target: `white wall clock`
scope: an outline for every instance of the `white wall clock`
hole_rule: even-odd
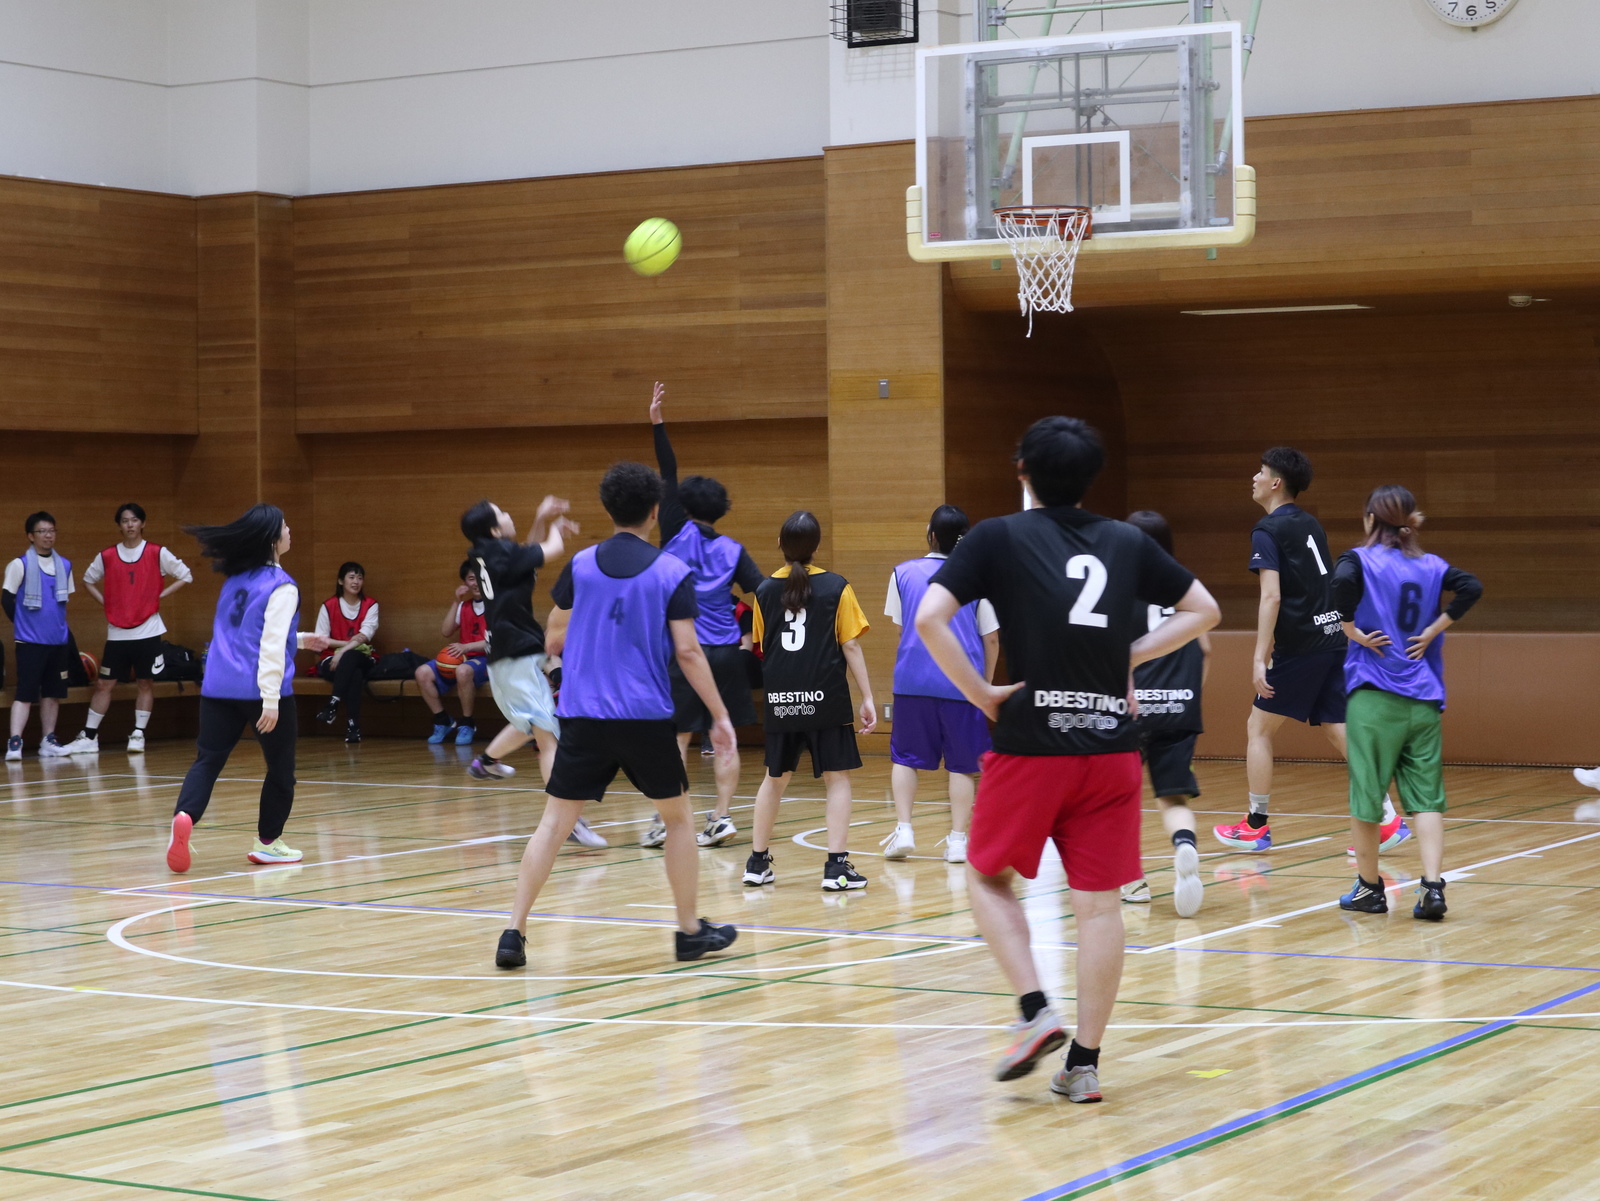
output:
[[[1458,27],[1477,28],[1496,21],[1512,8],[1516,0],[1427,0],[1428,5],[1443,20]]]

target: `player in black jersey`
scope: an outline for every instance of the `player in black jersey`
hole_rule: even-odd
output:
[[[1143,736],[1142,752],[1166,830],[1174,849],[1174,908],[1180,917],[1192,917],[1203,905],[1204,888],[1200,879],[1195,818],[1188,802],[1201,794],[1191,765],[1197,737],[1202,731],[1202,688],[1209,664],[1210,648],[1208,635],[1204,634],[1162,658],[1141,664],[1134,672],[1135,692],[1139,705],[1138,724]],[[1128,523],[1148,533],[1169,555],[1173,553],[1172,535],[1166,519],[1156,511],[1142,510],[1129,514]],[[1144,878],[1121,889],[1123,902],[1149,904],[1152,894]],[[1174,610],[1149,604],[1143,607],[1147,631],[1154,631]]]
[[[1019,996],[1020,1020],[1011,1046],[995,1071],[999,1080],[1019,1078],[1067,1037],[1040,987],[1025,912],[1013,890],[1014,874],[1035,877],[1045,842],[1054,841],[1065,867],[1077,929],[1077,1036],[1050,1088],[1076,1102],[1099,1101],[1098,1053],[1120,980],[1124,941],[1119,888],[1139,878],[1141,781],[1130,669],[1178,649],[1216,624],[1220,613],[1205,588],[1140,529],[1082,510],[1080,500],[1104,463],[1099,436],[1081,420],[1052,416],[1030,426],[1020,445],[1015,468],[1028,493],[1043,506],[981,523],[962,539],[931,583],[917,614],[917,629],[936,662],[967,699],[997,721],[993,753],[986,755],[969,834],[968,875],[973,913],[984,938]],[[1009,672],[1020,682],[1002,687],[985,682],[949,626],[961,605],[987,597],[996,610]],[[1175,613],[1151,632],[1145,628],[1143,605],[1174,607]]]
[[[1292,447],[1274,447],[1264,452],[1252,483],[1252,499],[1267,513],[1253,528],[1249,569],[1259,577],[1260,598],[1252,677],[1256,697],[1248,721],[1247,764],[1249,811],[1240,823],[1214,827],[1214,834],[1225,846],[1261,852],[1272,846],[1268,812],[1273,773],[1273,735],[1287,718],[1321,728],[1342,757],[1346,754],[1344,664],[1347,645],[1337,609],[1328,592],[1333,561],[1321,523],[1294,501],[1313,481],[1310,459]],[[1410,835],[1386,796],[1383,843],[1386,850]]]

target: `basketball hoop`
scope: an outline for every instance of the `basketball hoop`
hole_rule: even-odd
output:
[[[1080,206],[1013,206],[994,209],[998,232],[1011,248],[1019,275],[1019,302],[1022,314],[1028,318],[1030,338],[1034,311],[1072,313],[1071,295],[1076,260],[1082,241],[1091,235],[1091,209]]]

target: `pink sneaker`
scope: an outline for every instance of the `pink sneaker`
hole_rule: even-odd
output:
[[[1271,849],[1272,843],[1269,823],[1258,827],[1251,827],[1246,819],[1232,826],[1216,826],[1213,830],[1214,836],[1225,845],[1235,849],[1251,851],[1265,851]]]
[[[169,843],[166,853],[166,861],[170,871],[177,873],[183,873],[189,870],[192,858],[189,844],[193,825],[192,818],[186,813],[180,812],[172,819]]]

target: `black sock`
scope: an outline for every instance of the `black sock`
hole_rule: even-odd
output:
[[[479,756],[479,761],[482,765],[487,766],[496,764],[499,761],[485,752]]]
[[[464,716],[457,724],[459,728],[471,728],[475,729],[475,723],[473,719]]]
[[[848,856],[848,851],[834,852],[830,851],[827,854],[829,863],[841,863],[845,862]]]
[[[1082,1047],[1075,1039],[1070,1043],[1066,1059],[1066,1066],[1068,1070],[1080,1066],[1086,1066],[1097,1067],[1100,1048],[1089,1049]]]
[[[447,726],[451,724],[451,720],[446,712],[441,712],[433,714],[433,724],[439,726]]]
[[[1034,991],[1019,997],[1019,1005],[1023,1020],[1027,1022],[1032,1021],[1038,1013],[1047,1007],[1048,1003],[1045,993],[1041,991]]]
[[[1384,892],[1384,887],[1381,880],[1374,882],[1369,882],[1360,876],[1358,871],[1358,882],[1373,892],[1380,893]]]
[[[1442,878],[1435,881],[1430,881],[1425,877],[1420,880],[1423,887],[1429,889],[1437,889],[1442,891],[1446,886],[1446,882]]]
[[[1268,824],[1268,815],[1264,813],[1259,814],[1252,812],[1247,815],[1246,821],[1251,829],[1260,829]]]
[[[1183,843],[1187,843],[1192,846],[1197,845],[1195,832],[1190,830],[1184,830],[1180,829],[1171,835],[1171,843],[1175,847]]]

